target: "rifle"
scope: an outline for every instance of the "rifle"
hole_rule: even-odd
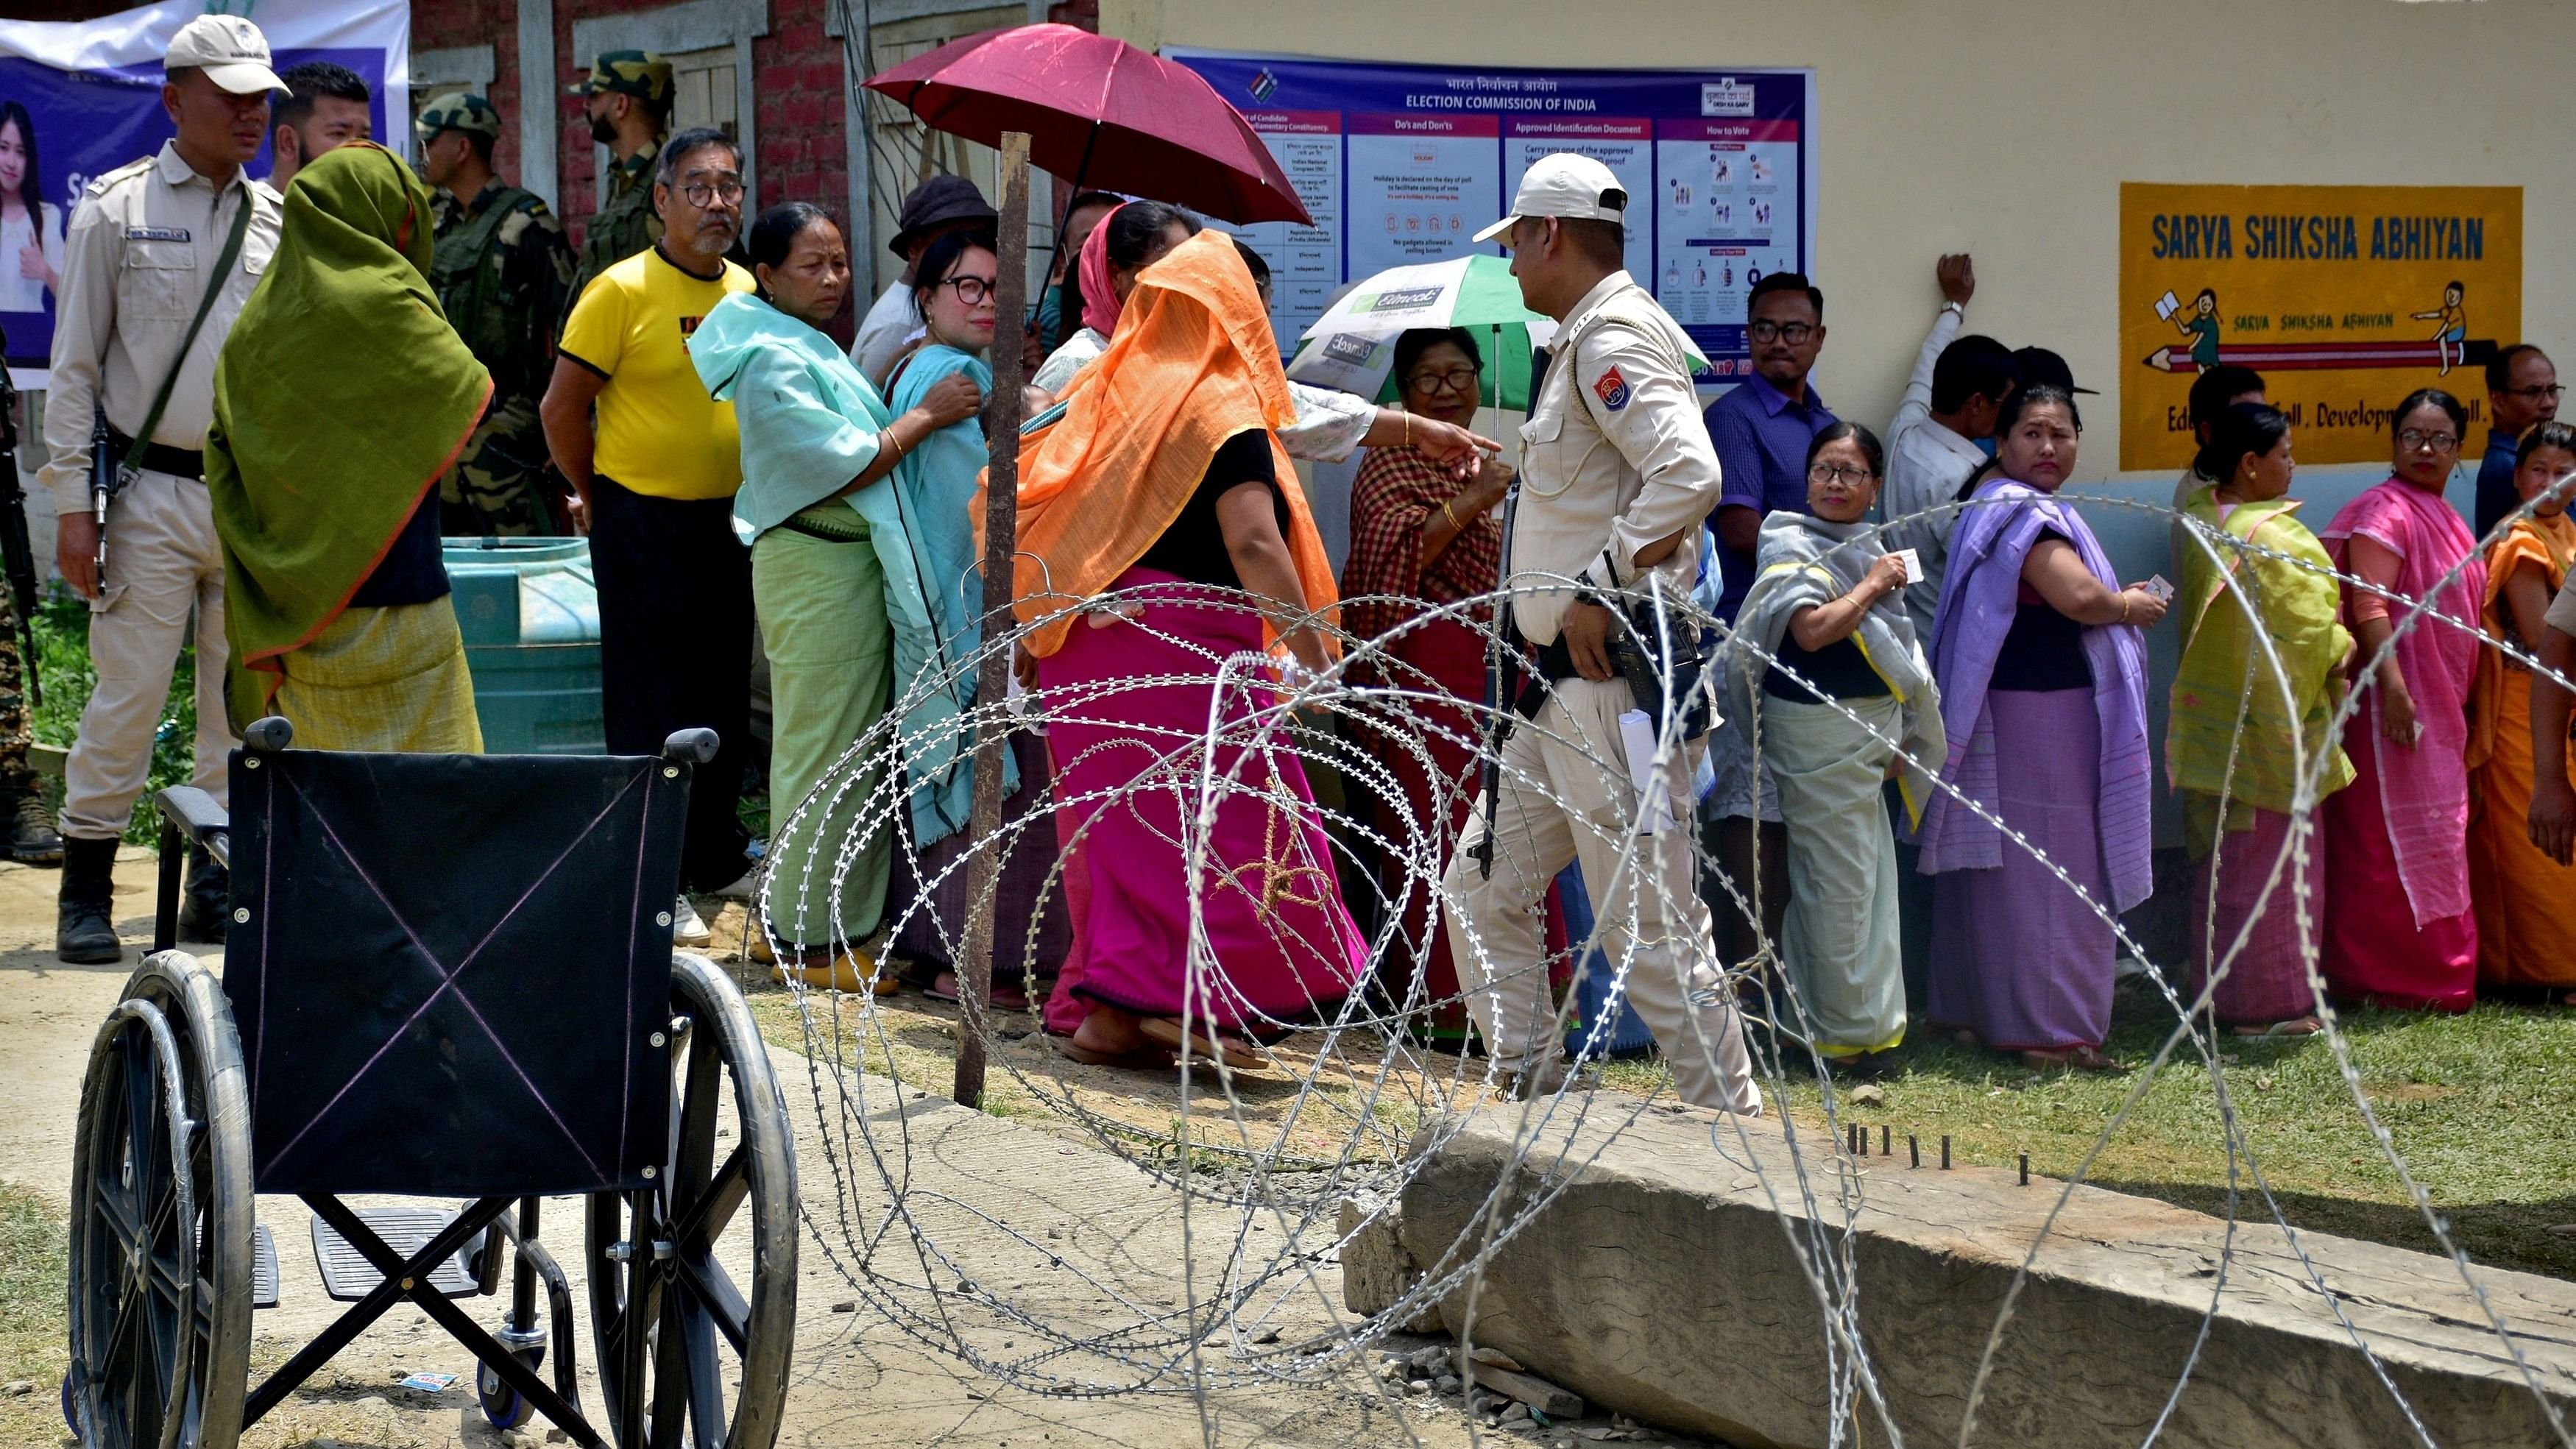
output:
[[[30,704],[41,703],[37,647],[32,627],[33,613],[41,600],[16,456],[18,444],[17,416],[18,396],[4,366],[0,366],[0,562],[16,605],[17,623]],[[0,330],[0,354],[6,354],[5,330]]]

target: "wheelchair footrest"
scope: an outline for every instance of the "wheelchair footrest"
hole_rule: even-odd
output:
[[[278,1306],[280,1299],[279,1257],[272,1232],[265,1223],[255,1225],[254,1257],[252,1292],[254,1309],[271,1309]]]
[[[381,1284],[383,1276],[368,1259],[317,1214],[311,1222],[316,1263],[331,1299],[348,1303],[363,1298]],[[407,1258],[417,1253],[458,1216],[454,1210],[419,1207],[354,1208],[354,1213],[388,1245]],[[449,1297],[470,1296],[479,1288],[467,1264],[477,1241],[471,1240],[431,1272],[429,1286]]]

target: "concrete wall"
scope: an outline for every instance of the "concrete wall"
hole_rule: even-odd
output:
[[[1974,1445],[2118,1447],[2148,1440],[2173,1449],[2376,1449],[2418,1441],[2380,1371],[2445,1449],[2524,1449],[2558,1441],[2549,1416],[2576,1416],[2576,1287],[2553,1278],[2477,1267],[2478,1302],[2449,1259],[2304,1231],[2295,1248],[2250,1196],[2238,1226],[2161,1202],[2078,1186],[2051,1224],[2064,1185],[1991,1167],[1909,1168],[1905,1154],[1849,1159],[1806,1132],[1794,1158],[1775,1119],[1746,1124],[1747,1138],[1695,1108],[1628,1109],[1603,1093],[1575,1124],[1582,1097],[1565,1099],[1545,1123],[1487,1110],[1458,1125],[1407,1183],[1392,1233],[1363,1231],[1343,1255],[1352,1308],[1377,1312],[1425,1269],[1441,1283],[1545,1184],[1563,1189],[1438,1306],[1446,1330],[1497,1350],[1602,1409],[1757,1449],[1890,1444],[1877,1409],[1863,1405],[1835,1438],[1836,1383],[1852,1356],[1827,1357],[1826,1321],[1809,1273],[1818,1256],[1834,1256],[1852,1284],[1857,1339],[1905,1444],[1959,1444],[1964,1406],[2015,1271],[2040,1246],[1993,1357]],[[2506,1356],[2489,1314],[2513,1334],[2527,1372]]]
[[[2015,343],[2052,345],[2106,391],[2121,374],[2116,311],[2118,185],[2122,182],[2526,185],[2524,331],[2545,345],[2563,337],[2576,304],[2576,191],[2562,184],[2564,139],[2545,106],[2511,103],[2563,90],[2569,9],[2555,0],[2293,0],[2067,4],[2048,0],[1584,0],[1486,0],[1473,6],[1391,7],[1376,0],[1102,0],[1100,29],[1138,43],[1377,59],[1556,67],[1813,66],[1819,74],[1819,284],[1828,292],[1830,334],[1818,387],[1843,415],[1882,425],[1939,299],[1930,268],[1940,251],[1973,250],[1982,284],[1971,325]],[[2086,476],[2108,472],[2118,458],[2118,411],[2108,396],[2087,412]]]

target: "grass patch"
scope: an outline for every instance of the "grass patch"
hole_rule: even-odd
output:
[[[2488,1004],[2462,1016],[2367,1011],[2342,1016],[2362,1089],[2411,1173],[2473,1260],[2492,1266],[2576,1279],[2576,1231],[2576,1179],[2576,1013]],[[1071,1139],[1093,1141],[1105,1121],[1130,1153],[1266,1150],[1331,1160],[1357,1134],[1367,1160],[1399,1155],[1421,1121],[1471,1099],[1484,1063],[1425,1057],[1434,1077],[1400,1070],[1376,1091],[1377,1046],[1355,1040],[1324,1066],[1325,1086],[1297,1109],[1295,1081],[1285,1074],[1237,1078],[1235,1102],[1207,1077],[1191,1095],[1186,1149],[1173,1079],[1070,1064],[1035,1034],[995,1042],[984,1111]],[[2250,1148],[2292,1226],[2424,1251],[2439,1249],[2322,1040],[2228,1040],[2219,1046],[2235,1112]],[[2072,1177],[2137,1081],[2136,1074],[2033,1073],[2011,1059],[1942,1040],[1910,1043],[1879,1107],[1838,1106],[1836,1121],[1889,1127],[1897,1154],[1915,1134],[1932,1161],[1946,1133],[1957,1162],[2009,1168],[2026,1151],[2037,1174]],[[2089,1168],[2088,1183],[2224,1214],[2230,1169],[2211,1071],[2187,1053],[2168,1063]],[[867,1006],[840,1000],[844,1063],[902,1076],[906,1090],[945,1096],[953,1066],[954,1012],[911,992]],[[2131,985],[2119,993],[2109,1051],[2142,1065],[2163,1039],[2163,1000]],[[802,1052],[807,1040],[795,996],[756,979],[750,1004],[770,1041]],[[1670,1092],[1669,1069],[1648,1059],[1608,1064],[1601,1084],[1629,1093]],[[1814,1077],[1791,1077],[1785,1097],[1799,1120],[1822,1131],[1825,1111]],[[2240,1159],[2240,1221],[2269,1219]],[[1290,1038],[1291,1069],[1303,1070],[1319,1037]],[[1093,1126],[1068,1113],[1066,1096]],[[827,998],[812,997],[820,1024]]]
[[[77,734],[81,715],[97,683],[89,648],[90,611],[86,603],[58,589],[38,608],[32,621],[38,653],[37,666],[43,701],[31,711],[30,728],[35,741],[69,748]],[[123,836],[129,843],[151,845],[157,838],[157,824],[149,802],[160,789],[188,782],[192,775],[193,744],[197,722],[193,641],[183,645],[174,670],[171,691],[157,727],[147,784]]]
[[[2366,1011],[2342,1014],[2361,1088],[2407,1167],[2472,1258],[2489,1265],[2576,1279],[2576,1236],[2550,1231],[2576,1221],[2576,1013],[2484,1004],[2464,1015]],[[2236,1119],[2291,1225],[2422,1251],[2440,1250],[2323,1040],[2227,1040],[2218,1045]],[[1922,1039],[1903,1049],[1904,1075],[1884,1083],[1884,1107],[1837,1106],[1836,1123],[1865,1123],[1875,1152],[1879,1126],[1890,1126],[1898,1155],[1915,1133],[1930,1160],[1945,1133],[1959,1162],[2007,1168],[2028,1151],[2034,1173],[2072,1177],[2136,1083],[2136,1074],[2035,1073],[2000,1055]],[[2186,1046],[2165,1068],[2091,1164],[2088,1183],[2224,1215],[2229,1173],[2223,1124],[2210,1071]],[[2163,1001],[2136,987],[2121,990],[2109,1052],[2142,1067],[2170,1028]],[[1630,1091],[1670,1085],[1660,1061],[1612,1064],[1606,1083]],[[1792,1077],[1787,1097],[1801,1121],[1823,1125],[1823,1106],[1815,1079]],[[2269,1218],[2240,1160],[2240,1220]]]
[[[0,1182],[0,1383],[30,1382],[35,1388],[26,1395],[0,1394],[0,1444],[53,1445],[65,1438],[59,1411],[59,1386],[67,1367],[67,1241],[65,1224],[39,1196],[17,1184]]]

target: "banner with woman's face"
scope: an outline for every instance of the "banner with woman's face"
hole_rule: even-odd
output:
[[[193,0],[171,1],[83,22],[0,21],[0,327],[6,330],[6,361],[19,387],[42,387],[50,351],[66,231],[88,184],[108,171],[157,152],[174,132],[161,100],[163,51],[171,35],[195,14],[224,7]],[[270,44],[276,71],[316,59],[345,66],[369,87],[372,134],[395,146],[408,138],[408,4],[403,0],[262,0],[254,17]],[[256,177],[269,175],[271,159],[266,145],[247,170]]]

